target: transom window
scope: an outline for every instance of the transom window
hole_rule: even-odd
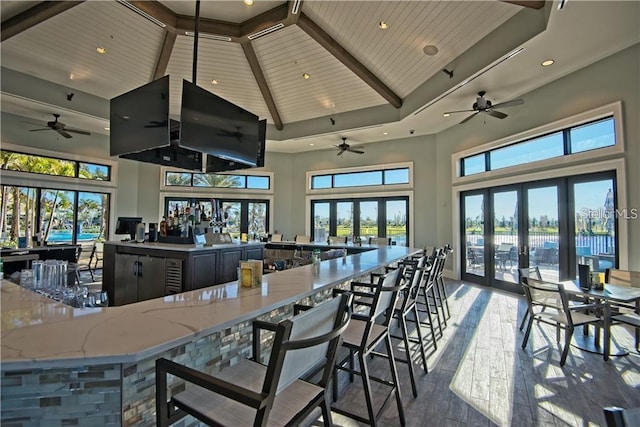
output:
[[[107,165],[97,164],[64,159],[28,154],[5,150],[0,150],[0,169],[41,174],[74,178],[78,178],[90,180],[111,181],[111,168]]]
[[[165,186],[176,186],[206,188],[234,188],[245,189],[266,190],[270,190],[270,176],[254,175],[234,175],[205,173],[175,172],[167,171],[165,174]]]
[[[323,189],[387,185],[410,184],[409,176],[410,178],[409,168],[392,168],[388,169],[382,169],[341,173],[325,174],[311,175],[311,189]]]
[[[605,118],[563,129],[552,133],[521,141],[506,146],[493,149],[477,154],[462,158],[462,177],[500,169],[574,154],[613,146],[616,144],[615,121],[613,115]]]

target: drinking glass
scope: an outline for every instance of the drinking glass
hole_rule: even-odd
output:
[[[108,307],[108,303],[109,303],[108,299],[108,295],[106,291],[103,290],[96,293],[96,306],[104,307]]]

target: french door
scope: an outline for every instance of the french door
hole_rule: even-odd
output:
[[[615,217],[605,218],[607,210],[611,213],[615,208],[615,182],[613,174],[604,173],[494,187],[461,193],[462,243],[464,250],[461,269],[463,279],[513,292],[521,292],[518,268],[538,266],[544,280],[556,282],[576,277],[577,264],[589,262],[595,270],[617,265],[615,229]],[[604,211],[601,219],[592,219]]]

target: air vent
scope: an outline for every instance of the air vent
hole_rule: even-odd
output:
[[[199,32],[199,37],[212,40],[223,41],[229,42],[232,40],[231,37],[205,33]],[[194,37],[195,33],[190,31],[186,31],[185,34],[187,36]]]
[[[157,25],[165,29],[166,25],[166,24],[154,17],[140,9],[136,6],[125,0],[118,0],[118,2],[133,11]]]
[[[278,24],[252,34],[251,34],[246,37],[250,40],[253,40],[258,38],[276,31],[282,28],[284,28],[284,24],[282,23],[278,23]]]
[[[176,259],[166,259],[165,269],[166,279],[166,294],[168,295],[177,293],[182,292],[182,260]]]

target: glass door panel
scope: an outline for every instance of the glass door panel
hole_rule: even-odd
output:
[[[2,223],[0,226],[2,233],[3,241],[2,243],[8,246],[14,246],[31,247],[32,243],[31,236],[35,235],[37,231],[36,223],[37,205],[37,192],[36,188],[24,187],[2,186]]]
[[[107,194],[87,192],[78,192],[78,223],[75,232],[77,242],[88,241],[93,241],[99,238],[103,238],[108,219],[106,214],[108,210],[108,198]]]
[[[559,282],[559,244],[560,240],[558,206],[558,189],[557,185],[547,187],[529,188],[526,192],[528,210],[527,215],[527,232],[528,262],[530,267],[538,266],[544,280],[555,282]]]
[[[231,237],[239,239],[241,231],[241,202],[222,202],[222,212],[223,219],[226,223],[226,232],[230,233]]]
[[[354,206],[353,202],[337,202],[336,205],[336,235],[353,235],[354,233],[353,225],[354,221],[353,206]]]
[[[40,229],[44,230],[44,241],[48,243],[71,243],[75,227],[73,223],[74,213],[74,204],[75,192],[70,191],[42,189],[41,194],[41,213],[40,217],[43,225]]]
[[[575,239],[576,273],[578,264],[585,264],[590,265],[592,271],[604,271],[608,268],[615,268],[616,264],[615,229],[615,202],[613,189],[614,185],[613,179],[601,179],[573,184],[575,215]]]
[[[519,225],[518,218],[519,192],[515,190],[511,191],[502,191],[493,193],[493,208],[492,215],[493,233],[492,270],[494,273],[493,277],[495,281],[517,284],[519,281],[518,273],[519,259],[518,252],[519,244]]]
[[[399,246],[408,246],[407,237],[407,202],[404,200],[394,200],[390,201],[386,201],[386,237],[390,237],[395,244]]]
[[[326,242],[328,237],[330,236],[330,204],[327,202],[315,202],[313,205],[313,237],[315,242]]]
[[[359,203],[359,209],[360,213],[359,218],[359,230],[358,234],[362,239],[362,241],[367,241],[371,237],[376,238],[379,236],[378,223],[378,201],[364,201]]]
[[[259,236],[267,234],[267,203],[263,202],[248,202],[248,233],[250,238],[254,238],[254,236]]]
[[[485,277],[485,250],[484,243],[485,239],[484,218],[484,201],[485,197],[482,193],[476,195],[465,195],[463,198],[463,214],[465,223],[464,228],[464,237],[466,245],[464,268],[465,273]]]

